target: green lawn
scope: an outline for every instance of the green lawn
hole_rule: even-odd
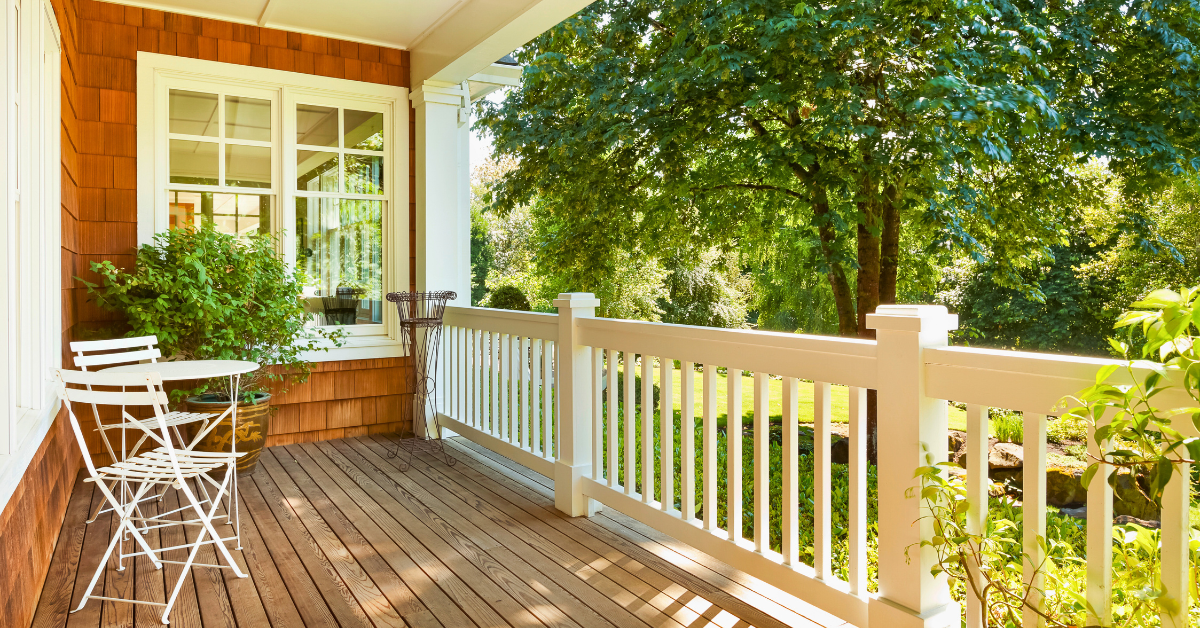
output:
[[[848,423],[848,390],[846,386],[832,385],[831,420],[835,423]],[[813,420],[813,383],[801,381],[799,385],[799,422],[812,424]],[[770,416],[773,423],[782,423],[782,380],[773,378],[769,380]],[[749,425],[753,417],[753,374],[742,373],[742,395],[743,425]],[[717,373],[717,409],[718,425],[724,427],[727,417],[728,403],[727,399],[728,377],[723,373]],[[703,371],[697,370],[694,377],[695,418],[702,417],[703,405]],[[676,412],[680,411],[682,396],[682,372],[676,368],[672,375],[673,398]],[[966,430],[966,418],[963,410],[950,406],[949,411],[949,428],[959,430]],[[654,372],[654,383],[659,384],[659,372],[657,367]]]

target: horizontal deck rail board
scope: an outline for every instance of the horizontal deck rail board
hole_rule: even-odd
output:
[[[427,455],[418,457],[411,471],[401,474],[381,437],[267,448],[257,471],[243,482],[241,510],[245,551],[237,556],[252,576],[243,580],[213,569],[195,569],[171,615],[172,625],[385,626],[490,626],[555,624],[637,626],[754,626],[813,625],[801,622],[771,623],[754,606],[716,589],[701,577],[681,578],[679,568],[641,547],[652,542],[637,534],[627,539],[592,522],[574,521],[554,511],[547,478],[525,468],[522,473],[480,453],[473,443],[448,446],[459,462],[451,468]],[[98,627],[145,618],[139,606],[95,602],[76,615],[67,614],[102,551],[112,523],[107,513],[92,525],[83,523],[97,495],[91,483],[77,483],[33,625]],[[156,595],[165,577],[143,560],[127,560],[125,573],[117,574],[114,563],[106,573],[105,591]],[[161,546],[180,544],[180,528],[165,528],[154,541]],[[179,504],[170,493],[162,507],[172,509]],[[168,578],[175,565],[164,565]]]
[[[747,330],[723,329],[625,320],[594,318],[579,320],[580,342],[584,345],[705,364],[713,364],[752,372],[756,371],[811,380],[815,379],[864,388],[874,388],[876,381],[876,346],[875,341]]]
[[[448,306],[444,312],[443,325],[514,335],[527,338],[555,339],[558,332],[558,316],[551,314],[512,311],[470,307]]]

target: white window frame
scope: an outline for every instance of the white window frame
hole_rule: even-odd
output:
[[[0,508],[7,504],[58,413],[59,404],[56,391],[50,380],[51,369],[60,366],[62,353],[61,174],[61,34],[49,0],[1,0],[0,33],[4,34],[0,48],[0,92],[4,96],[0,126],[0,202],[0,219],[3,223],[0,252],[5,268],[0,274],[0,289],[8,298],[3,313],[5,318],[0,339],[0,457]]]
[[[296,152],[295,116],[282,114],[298,102],[314,103],[384,112],[385,153],[384,210],[383,222],[384,292],[409,290],[409,90],[405,88],[144,52],[137,53],[137,106],[138,244],[148,243],[169,225],[166,191],[171,186],[167,169],[167,98],[170,88],[250,96],[271,92],[273,120],[272,191],[274,196],[272,222],[274,229],[286,231],[280,255],[291,265],[295,264],[295,208]],[[310,361],[332,361],[403,356],[398,321],[385,310],[383,325],[358,325],[341,327],[348,332],[345,345],[304,355]],[[246,188],[245,193],[267,193]]]

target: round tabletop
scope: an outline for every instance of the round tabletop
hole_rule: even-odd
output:
[[[101,372],[130,373],[157,372],[164,381],[170,381],[215,378],[247,373],[258,369],[260,365],[254,362],[235,360],[183,360],[141,364],[132,364],[102,369]]]

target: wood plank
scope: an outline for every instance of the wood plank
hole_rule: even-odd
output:
[[[259,463],[270,477],[309,534],[326,557],[326,562],[341,579],[354,596],[362,610],[375,625],[381,627],[388,626],[401,627],[406,625],[398,611],[391,603],[391,598],[384,594],[331,528],[329,522],[322,518],[313,505],[303,494],[279,462],[276,451],[264,451]]]
[[[32,628],[50,628],[64,625],[71,606],[75,570],[80,561],[87,529],[86,519],[92,505],[93,489],[91,483],[84,483],[84,476],[81,472],[76,480],[50,565],[45,584],[35,612]]]
[[[578,587],[570,587],[571,592],[600,613],[610,613],[610,606],[617,605],[620,613],[631,613],[644,623],[656,626],[670,626],[682,628],[684,624],[665,615],[641,597],[650,587],[622,570],[601,571],[600,567],[612,564],[547,525],[544,520],[554,516],[547,512],[532,512],[521,509],[484,487],[479,479],[470,476],[457,464],[451,467],[431,456],[421,456],[418,469],[470,507],[476,508],[481,516],[558,564],[570,575],[582,581],[596,590],[590,595],[578,592]],[[591,601],[598,594],[602,599],[598,604]],[[568,578],[559,582],[566,586]],[[612,621],[613,615],[604,615]]]
[[[243,547],[241,554],[249,569],[250,575],[267,616],[267,620],[273,628],[287,628],[304,624],[299,612],[286,586],[275,562],[260,534],[256,523],[246,506],[245,500],[241,499],[241,520]]]
[[[308,573],[298,551],[293,547],[284,529],[267,504],[253,479],[256,475],[244,477],[239,488],[239,493],[271,560],[277,568],[284,585],[305,625],[309,626],[336,625],[337,621],[318,586]]]
[[[250,574],[250,566],[244,554],[245,539],[243,535],[243,551],[236,550],[236,543],[226,541],[226,546],[245,578],[238,578],[231,569],[219,569],[219,573],[224,582],[237,622],[241,626],[265,626],[270,623],[264,604],[261,599],[255,583]],[[217,533],[223,536],[233,536],[236,532],[235,528],[222,519],[220,524],[213,523]],[[217,564],[226,564],[213,547],[213,554]],[[226,508],[223,504],[218,507],[217,516],[227,515]]]
[[[209,567],[191,567],[191,575],[195,585],[200,612],[205,628],[237,628],[233,607],[221,573],[222,569]],[[195,563],[206,564],[223,564],[212,544],[202,546],[196,554]],[[181,491],[177,493],[180,506],[190,506],[179,514],[183,519],[195,519],[197,515],[191,508],[185,495]],[[183,527],[187,543],[193,543],[201,527],[191,525]],[[214,527],[220,535],[228,535],[229,528],[221,522],[215,522]],[[191,484],[192,493],[199,499],[202,494],[196,486],[202,480],[194,479]],[[209,490],[215,494],[210,485]]]
[[[384,473],[369,460],[370,452],[365,453],[340,440],[322,447],[322,451],[341,466],[356,468],[355,479],[378,503],[396,516],[414,536],[466,582],[510,624],[519,627],[544,625],[533,612],[509,591],[504,582],[497,581],[491,572],[480,568],[477,563],[459,551],[459,545],[447,539],[441,533],[453,538],[456,532],[444,530],[449,527],[406,492],[399,490],[392,478]],[[546,604],[542,599],[531,604]],[[472,554],[480,553],[476,549]]]
[[[420,523],[409,519],[407,511],[347,459],[327,445],[317,444],[310,450],[316,462],[363,511],[376,524],[408,555],[425,574],[479,626],[501,626],[506,624],[504,619],[454,571],[411,533],[401,522],[408,519],[408,526],[423,527]],[[441,540],[430,530],[426,529],[427,538]],[[515,602],[510,600],[512,606],[520,611]]]
[[[679,584],[760,627],[789,625],[806,626],[821,624],[828,626],[841,626],[844,622],[809,606],[812,619],[783,604],[780,600],[800,606],[804,603],[728,566],[693,548],[648,528],[639,522],[606,508],[598,516],[591,518],[563,518],[571,525],[581,528],[590,542],[601,541],[670,582]],[[529,495],[540,495],[545,508],[555,512],[552,492],[540,487],[540,483],[512,478],[521,483],[514,483],[513,490],[530,489]],[[451,441],[453,447],[474,451],[475,444],[461,443],[462,438]],[[495,461],[499,465],[504,458],[480,456],[477,460]],[[761,594],[757,590],[769,591],[772,597]],[[739,578],[749,587],[733,579]]]
[[[637,591],[642,598],[687,626],[692,626],[711,603],[601,541],[569,522],[570,518],[553,507],[553,498],[540,492],[537,484],[525,485],[513,480],[503,467],[497,466],[493,463],[467,453],[459,456],[462,469],[455,469],[469,476],[533,515],[554,531],[538,530],[548,538],[552,533],[564,536],[583,548],[577,555],[586,558],[592,566],[600,565],[603,572],[616,580],[620,580],[632,591]],[[495,481],[492,477],[501,477],[511,481],[503,483]],[[636,582],[643,583],[644,588],[639,590]],[[694,600],[704,600],[702,605]],[[547,513],[550,518],[541,518]]]
[[[350,494],[341,487],[338,481],[348,479],[314,445],[308,444],[289,448],[299,464],[378,554],[400,577],[440,623],[452,627],[469,626],[474,624],[465,612],[441,589],[382,527],[381,517],[370,514],[363,510],[370,497]],[[472,604],[482,604],[477,595],[473,597]],[[428,560],[439,562],[431,555],[426,555]],[[384,513],[383,518],[392,519]]]
[[[274,460],[279,463],[311,505],[354,558],[403,620],[413,626],[443,626],[401,579],[399,575],[381,556],[372,544],[322,490],[320,481],[311,476],[289,448],[273,450]],[[308,457],[296,451],[307,462]],[[325,475],[317,469],[316,473],[321,476]]]
[[[352,594],[323,553],[318,545],[298,519],[298,515],[291,509],[267,473],[257,473],[253,476],[255,492],[247,491],[248,497],[247,503],[253,508],[257,499],[259,506],[268,508],[275,517],[299,559],[304,566],[328,606],[329,611],[340,625],[364,628],[372,625]],[[240,490],[245,489],[251,482],[243,482]]]
[[[137,551],[129,548],[135,544],[132,539],[122,540],[114,551],[107,564],[103,588],[98,584],[96,590],[98,594],[110,598],[131,599],[135,596],[134,583],[136,568],[136,561],[128,558],[119,561],[119,553],[123,544],[125,551]],[[100,628],[133,626],[135,605],[123,602],[116,602],[105,600],[101,604]],[[109,521],[108,541],[119,531],[120,521],[112,512],[108,517]],[[96,524],[102,523],[97,519]]]
[[[165,602],[164,569],[156,569],[148,556],[140,556],[135,559],[136,565],[136,576],[134,588],[137,600],[144,601]],[[139,604],[131,605],[134,615],[134,626],[162,626],[163,607]],[[140,510],[146,517],[151,518],[166,510],[158,500],[152,500],[141,504]],[[161,528],[155,528],[147,531],[145,535],[146,542],[152,549],[157,550],[161,548],[160,538]],[[135,546],[135,551],[141,551],[140,546]]]
[[[510,550],[493,534],[485,532],[467,515],[457,512],[427,490],[414,477],[404,473],[396,473],[400,461],[386,458],[386,444],[369,437],[347,442],[375,455],[372,461],[381,469],[392,468],[393,478],[400,488],[414,496],[431,516],[444,523],[439,532],[453,531],[447,539],[453,542],[474,561],[512,594],[525,602],[544,622],[554,625],[577,626],[576,617],[587,626],[607,626],[614,625],[562,589],[557,583]]]

